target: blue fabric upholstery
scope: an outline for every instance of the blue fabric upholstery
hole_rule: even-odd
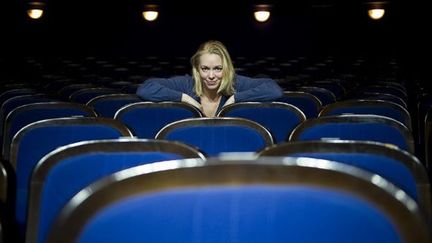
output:
[[[83,104],[85,104],[91,100],[91,99],[101,95],[112,94],[117,92],[115,91],[110,89],[100,88],[90,88],[88,89],[84,89],[76,91],[75,92],[71,94],[70,99],[71,101]]]
[[[377,104],[373,104],[375,105],[365,106],[361,106],[339,107],[335,107],[329,111],[326,115],[331,115],[354,114],[372,114],[384,116],[392,118],[400,122],[408,127],[410,127],[408,123],[407,125],[407,120],[409,120],[406,116],[406,114],[401,112],[401,110],[397,110],[392,107],[386,106],[381,106]]]
[[[248,119],[256,122],[268,129],[272,135],[276,143],[282,142],[287,140],[290,134],[298,124],[300,124],[304,119],[295,111],[288,108],[272,107],[260,107],[258,103],[256,106],[242,106],[232,107],[232,109],[224,113],[224,117],[238,117]]]
[[[304,113],[307,118],[316,118],[318,115],[318,111],[320,108],[314,100],[307,96],[292,96],[286,95],[278,99],[279,102],[283,102],[286,103],[291,104],[297,107]]]
[[[328,138],[346,140],[352,140],[375,141],[395,145],[402,149],[410,151],[405,137],[397,128],[381,123],[347,123],[339,122],[337,123],[324,123],[309,127],[301,132],[296,140],[302,141],[313,140],[318,140]]]
[[[14,135],[22,128],[31,123],[36,121],[53,118],[67,117],[74,116],[78,116],[93,117],[94,113],[87,110],[83,109],[83,107],[72,107],[64,106],[60,103],[55,103],[51,104],[47,103],[45,105],[35,106],[30,109],[22,109],[19,111],[14,112],[13,116],[5,122],[9,123],[4,125],[9,126],[9,136],[4,138],[6,142],[7,149],[4,151],[6,158],[8,158],[10,145]]]
[[[129,95],[131,96],[124,97],[124,98],[120,96],[119,97],[113,96],[113,98],[109,98],[109,96],[103,99],[93,100],[95,101],[90,104],[89,105],[97,112],[99,116],[111,118],[113,118],[116,112],[122,107],[126,105],[132,103],[139,102],[142,100],[137,96]]]
[[[280,243],[291,242],[314,243],[318,242],[323,243],[348,242],[353,243],[366,242],[370,243],[395,242],[402,242],[398,235],[398,231],[384,213],[379,211],[375,206],[357,197],[343,191],[334,191],[324,188],[300,186],[273,186],[255,185],[255,186],[187,188],[125,198],[101,210],[86,224],[78,242],[83,243],[106,242],[126,242],[130,243],[147,242],[213,242],[244,243],[265,242]]]
[[[182,159],[183,157],[177,154],[160,152],[150,152],[108,152],[84,153],[81,155],[66,158],[58,162],[55,166],[51,168],[45,179],[40,201],[38,229],[38,243],[45,242],[48,231],[54,220],[64,205],[79,191],[93,182],[103,177],[118,171],[135,166],[153,162],[177,159]]]
[[[10,98],[22,95],[33,94],[37,93],[36,92],[36,90],[29,88],[16,88],[18,89],[13,89],[5,91],[1,93],[0,94],[0,104],[2,104],[7,100]]]
[[[8,114],[14,109],[19,106],[32,103],[41,102],[53,101],[54,99],[46,97],[46,96],[39,94],[34,94],[32,95],[27,95],[19,96],[9,99],[2,104],[0,114],[0,128],[4,127],[4,123]],[[0,147],[2,146],[3,138],[3,129],[0,129],[0,133],[1,137],[0,142]]]
[[[171,130],[164,139],[168,140],[179,141],[189,145],[197,147],[208,156],[216,156],[222,152],[255,152],[262,149],[266,146],[266,141],[259,132],[249,127],[238,125],[233,125],[201,126],[196,125],[188,127],[181,127]]]
[[[197,113],[195,113],[190,110],[184,108],[174,107],[136,107],[136,109],[129,109],[126,111],[119,114],[116,118],[129,127],[133,134],[139,138],[154,138],[158,131],[166,125],[172,122],[188,118],[197,117]]]
[[[15,115],[11,121],[10,134],[16,134],[20,129],[29,124],[33,122],[46,119],[55,118],[75,116],[95,116],[92,114],[85,110],[74,108],[64,107],[66,108],[56,107],[55,109],[45,108],[38,108],[30,110],[26,110],[25,112],[15,114]],[[10,140],[13,138],[11,136]]]
[[[46,95],[35,94],[33,95],[28,95],[15,97],[6,101],[2,106],[2,110],[4,117],[2,117],[3,121],[9,113],[10,112],[15,108],[20,106],[23,105],[32,103],[43,102],[55,101],[55,99],[44,96]]]
[[[340,162],[352,165],[366,170],[379,175],[391,182],[403,190],[414,199],[418,200],[418,195],[416,187],[416,181],[410,170],[401,162],[391,158],[375,154],[367,153],[366,151],[363,153],[359,153],[327,152],[311,152],[290,154],[289,156],[300,157],[308,157]]]
[[[332,92],[331,91],[324,88],[316,87],[300,87],[299,90],[309,93],[315,96],[321,101],[322,105],[323,106],[336,102],[336,98]]]
[[[60,146],[80,141],[102,139],[117,138],[123,136],[120,131],[113,127],[103,124],[97,124],[96,119],[93,124],[74,124],[73,121],[68,124],[54,124],[41,127],[36,127],[29,130],[22,136],[19,142],[19,147],[16,160],[16,174],[17,184],[16,207],[15,214],[18,225],[24,227],[26,219],[27,200],[28,196],[28,190],[31,174],[34,167],[41,158],[49,152]]]

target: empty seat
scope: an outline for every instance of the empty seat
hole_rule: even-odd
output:
[[[162,139],[166,140],[179,141],[198,148],[208,157],[216,156],[221,153],[236,152],[256,152],[274,143],[272,137],[269,131],[261,125],[251,120],[241,118],[225,117],[217,118],[200,118],[186,119],[171,123],[162,128],[156,135],[156,139]]]
[[[70,99],[70,95],[75,92],[79,90],[89,88],[93,88],[94,86],[93,84],[89,83],[72,83],[74,84],[69,84],[63,87],[57,91],[58,96],[63,98],[65,100],[69,101]]]
[[[432,174],[432,147],[432,107],[427,113],[425,118],[424,121],[425,125],[424,126],[424,131],[419,131],[424,133],[425,145],[424,143],[426,166],[431,176]]]
[[[363,100],[351,100],[341,101],[334,103],[328,105],[323,108],[319,114],[319,116],[339,115],[344,114],[371,114],[384,116],[392,118],[404,124],[411,132],[412,128],[411,121],[411,117],[408,111],[403,107],[398,104],[389,101],[377,100]]]
[[[374,93],[389,94],[394,95],[403,99],[405,103],[406,102],[408,98],[406,91],[397,86],[378,84],[374,84],[376,85],[370,85],[360,88],[357,93],[360,95],[364,93]]]
[[[93,109],[82,104],[65,102],[43,102],[41,103],[37,103],[29,104],[18,107],[11,111],[9,115],[6,118],[4,127],[2,155],[4,159],[9,160],[11,142],[13,137],[20,129],[33,122],[46,119],[54,118],[78,116],[91,117],[97,116]]]
[[[426,214],[430,217],[431,213],[431,207],[430,182],[424,166],[415,156],[403,150],[377,142],[361,141],[333,140],[325,141],[299,141],[279,144],[265,148],[264,150],[260,151],[259,156],[279,156],[302,157],[309,157],[321,159],[326,159],[353,165],[379,175],[385,178],[407,192],[413,198],[417,200]]]
[[[333,80],[322,80],[318,81],[315,81],[311,82],[311,86],[324,88],[331,91],[335,96],[336,98],[336,100],[340,100],[344,98],[347,92],[345,88],[340,82],[341,81]]]
[[[406,102],[403,99],[392,94],[386,94],[370,92],[365,92],[357,97],[358,99],[377,100],[384,100],[393,102],[400,105],[405,108],[407,108],[408,107]]]
[[[45,155],[58,147],[75,142],[88,140],[118,138],[125,136],[132,136],[129,130],[121,123],[113,119],[90,117],[71,117],[67,118],[57,118],[44,120],[31,123],[18,132],[12,141],[10,153],[10,162],[14,169],[16,174],[16,204],[15,215],[17,223],[21,232],[25,224],[28,194],[28,190],[31,174],[38,161]]]
[[[127,125],[134,135],[140,138],[154,138],[158,131],[166,125],[172,122],[188,118],[198,117],[202,116],[201,112],[196,108],[189,104],[181,102],[162,102],[158,103],[148,102],[141,102],[127,105],[118,110],[114,117],[118,120]]]
[[[0,112],[0,148],[2,147],[1,143],[3,142],[3,129],[5,120],[8,114],[14,109],[22,105],[34,103],[43,102],[53,101],[56,99],[51,98],[44,94],[36,93],[34,94],[29,94],[16,96],[8,99],[1,105]]]
[[[282,142],[287,140],[290,134],[295,127],[306,119],[304,113],[298,108],[289,104],[278,102],[267,103],[253,102],[239,102],[241,103],[236,103],[223,107],[217,115],[219,117],[238,117],[248,119],[257,122],[266,128],[272,134],[274,142],[277,143]]]
[[[345,242],[372,242],[376,243],[411,242],[425,243],[430,242],[429,229],[418,210],[417,204],[402,191],[381,177],[347,165],[329,161],[306,158],[295,158],[273,159],[268,158],[254,161],[186,160],[163,162],[145,165],[122,171],[99,181],[82,190],[66,205],[50,232],[47,243],[140,242],[237,242],[243,243],[266,242],[320,242],[324,243]]]
[[[91,107],[97,112],[98,116],[113,118],[116,112],[122,107],[128,104],[140,102],[142,101],[137,95],[133,94],[108,94],[104,95],[100,95],[95,97],[89,101],[86,105]]]
[[[70,94],[69,100],[75,102],[83,104],[87,104],[90,100],[96,97],[101,95],[119,93],[119,92],[114,89],[98,87],[93,87],[91,88],[86,88],[77,90]]]
[[[203,155],[193,148],[183,144],[169,141],[140,139],[131,139],[123,138],[121,139],[97,140],[80,142],[66,145],[58,148],[45,156],[39,161],[32,175],[29,194],[29,203],[27,227],[26,242],[37,242],[41,243],[45,242],[48,231],[57,215],[65,204],[77,193],[83,188],[97,180],[112,173],[135,166],[153,162],[187,158],[199,158],[204,159]]]
[[[301,91],[309,93],[317,97],[321,102],[322,106],[323,106],[336,102],[337,99],[336,98],[334,94],[329,90],[321,87],[307,86],[303,86],[298,88],[298,91]]]
[[[283,96],[276,101],[291,104],[297,107],[305,114],[306,118],[316,118],[322,106],[321,101],[315,96],[311,94],[306,92],[296,91],[285,91]]]
[[[414,154],[414,144],[412,135],[408,128],[401,123],[391,118],[375,115],[341,115],[337,116],[325,116],[313,119],[309,119],[300,124],[292,133],[290,136],[290,141],[326,140],[332,140],[336,139],[343,140],[352,140],[373,141],[380,142],[397,146],[402,149]]]
[[[34,89],[30,88],[15,88],[17,89],[12,89],[6,90],[1,93],[0,94],[0,105],[1,105],[7,100],[10,98],[22,95],[30,94],[34,94],[38,92]]]

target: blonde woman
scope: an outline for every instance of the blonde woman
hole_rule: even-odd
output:
[[[274,80],[266,78],[251,78],[235,74],[235,71],[229,54],[226,48],[221,42],[212,40],[201,44],[198,50],[191,58],[192,72],[192,76],[177,76],[166,79],[158,78],[147,79],[137,90],[137,95],[145,100],[157,102],[162,101],[180,101],[188,103],[196,107],[202,111],[205,116],[213,118],[222,107],[236,102],[255,101],[272,101],[282,96],[283,91]]]

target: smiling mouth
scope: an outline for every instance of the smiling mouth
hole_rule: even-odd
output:
[[[212,86],[217,84],[217,82],[215,81],[207,81],[207,85]]]

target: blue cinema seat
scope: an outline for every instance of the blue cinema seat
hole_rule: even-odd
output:
[[[127,105],[118,110],[114,117],[118,120],[127,125],[134,135],[140,138],[154,138],[159,130],[169,123],[183,119],[189,118],[202,117],[201,112],[196,108],[186,103],[180,102],[161,102],[157,103],[149,102],[140,102]]]
[[[322,106],[323,106],[336,102],[337,99],[333,92],[332,92],[329,90],[321,87],[309,86],[302,86],[297,88],[298,90],[299,91],[306,92],[311,94],[317,97],[321,102]]]
[[[269,130],[273,137],[275,143],[279,143],[287,140],[292,131],[295,127],[306,119],[304,113],[298,108],[289,104],[278,102],[267,103],[253,102],[239,102],[241,103],[236,103],[223,107],[217,115],[219,117],[238,117],[248,119],[257,122]]]
[[[259,153],[258,156],[279,156],[302,157],[308,157],[331,160],[355,166],[379,175],[385,178],[397,186],[402,189],[414,199],[418,201],[424,212],[430,217],[431,215],[431,199],[430,190],[431,192],[430,182],[424,165],[413,155],[403,150],[382,143],[367,141],[328,140],[326,141],[295,141],[274,145],[266,148]]]
[[[358,99],[356,100],[351,100],[341,101],[334,103],[328,105],[323,108],[319,114],[319,116],[326,116],[348,114],[368,114],[379,115],[389,117],[394,119],[400,122],[406,126],[410,131],[412,130],[411,119],[409,112],[405,108],[398,104],[389,101],[379,100],[370,100]]]
[[[220,117],[216,118],[198,118],[186,119],[168,124],[157,133],[156,138],[165,140],[178,141],[196,147],[202,151],[206,157],[210,157],[217,156],[221,153],[240,152],[257,152],[265,147],[273,144],[273,139],[269,131],[261,125],[251,120],[242,118],[226,117]]]
[[[48,231],[56,217],[66,203],[77,193],[83,188],[97,180],[112,173],[128,168],[139,165],[160,161],[188,158],[199,158],[204,159],[203,155],[195,149],[183,144],[169,141],[157,140],[137,139],[124,138],[120,139],[98,140],[87,141],[70,144],[60,147],[43,157],[36,166],[32,175],[29,194],[29,202],[26,238],[26,242],[36,242],[41,243],[45,242]]]
[[[377,115],[340,115],[338,116],[325,116],[313,119],[309,119],[297,126],[290,136],[290,141],[328,140],[350,140],[373,141],[394,145],[413,154],[414,154],[414,145],[413,136],[406,126],[399,122],[391,118]]]
[[[28,94],[16,96],[13,97],[8,99],[1,104],[0,111],[0,148],[2,147],[3,137],[3,130],[6,118],[11,111],[19,106],[28,104],[42,102],[55,101],[55,99],[44,94],[38,93],[34,93],[36,94]]]
[[[103,117],[114,118],[116,112],[122,107],[129,104],[143,101],[135,94],[107,94],[103,95],[97,96],[90,100],[86,105],[92,107],[96,112],[99,116]]]
[[[97,116],[93,109],[82,104],[65,102],[43,102],[41,103],[37,103],[29,104],[18,107],[11,111],[5,121],[4,127],[2,155],[3,154],[3,159],[10,160],[10,148],[12,139],[17,132],[24,127],[33,122],[46,119],[54,118],[78,116],[91,117]]]
[[[296,91],[285,91],[283,96],[276,101],[281,102],[287,103],[293,105],[297,107],[305,114],[306,118],[315,118],[319,115],[318,114],[322,107],[321,101],[315,96],[311,94],[306,92]]]
[[[90,88],[86,88],[77,90],[72,93],[69,98],[70,101],[75,102],[82,104],[86,104],[92,99],[98,96],[102,95],[119,93],[120,92],[114,89],[101,87],[92,87]]]
[[[31,175],[35,166],[41,158],[51,151],[61,146],[80,141],[100,139],[109,139],[130,136],[132,135],[129,130],[121,123],[113,119],[93,117],[70,117],[66,118],[57,118],[38,121],[30,124],[18,132],[12,141],[10,152],[10,162],[15,171],[16,177],[16,200],[15,217],[21,234],[24,229],[27,209],[28,191]]]
[[[354,243],[401,243],[430,243],[430,229],[421,216],[416,202],[402,191],[381,177],[348,165],[330,161],[307,158],[266,158],[255,160],[215,160],[205,161],[194,159],[162,162],[144,165],[122,171],[101,180],[82,190],[65,206],[50,232],[47,243],[142,242],[204,242],[250,243],[267,242],[280,243],[284,242],[321,243],[347,242]]]

